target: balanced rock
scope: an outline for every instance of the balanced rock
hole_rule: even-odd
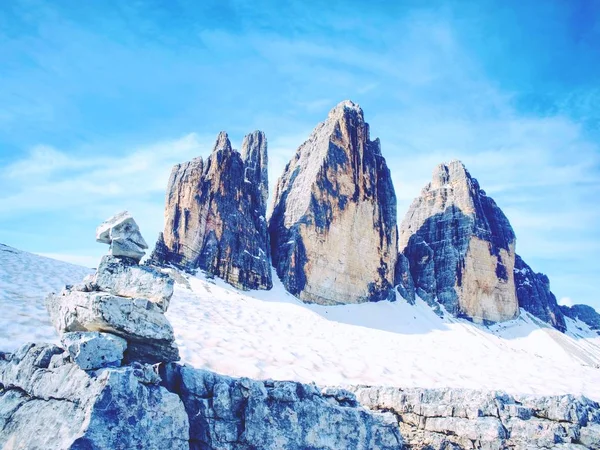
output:
[[[124,338],[127,342],[127,349],[124,356],[125,361],[138,361],[146,363],[154,363],[179,360],[178,348],[175,344],[173,328],[163,313],[162,309],[151,301],[141,298],[125,298],[102,292],[82,292],[66,289],[59,294],[50,294],[46,300],[46,305],[52,324],[60,334],[69,332],[86,331],[95,331],[111,333]]]
[[[120,366],[123,359],[123,354],[127,347],[126,340],[115,335],[97,332],[69,332],[62,335],[61,340],[62,345],[69,353],[72,359],[78,366],[84,370],[92,370],[107,367],[116,367]]]
[[[590,329],[598,331],[598,334],[600,334],[600,315],[595,309],[590,306],[582,304],[577,304],[570,307],[561,305],[560,308],[563,314],[568,317],[574,320],[578,320],[584,323],[590,327]]]
[[[519,312],[513,273],[515,261],[515,235],[507,218],[493,200],[486,194],[460,161],[453,162],[435,167],[432,180],[413,202],[400,227],[399,248],[409,260],[416,293],[432,305],[441,304],[453,315],[471,318],[479,322],[486,321],[497,322],[515,318]]]
[[[174,281],[167,275],[150,266],[140,266],[135,261],[128,258],[122,258],[109,255],[104,255],[101,260],[96,273],[92,280],[98,289],[121,297],[138,298],[144,298],[154,303],[166,312],[173,293]]]
[[[323,304],[359,303],[393,298],[394,273],[397,256],[396,198],[389,170],[381,153],[379,140],[370,141],[369,126],[365,123],[362,108],[350,101],[344,101],[330,111],[327,120],[318,125],[306,142],[301,145],[278,181],[275,193],[273,210],[269,223],[273,262],[278,274],[288,291],[305,301]]]
[[[533,315],[563,332],[566,331],[566,327],[564,315],[558,304],[555,296],[550,289],[550,283],[548,277],[541,273],[535,273],[523,260],[519,255],[516,255],[514,271],[515,284],[518,301],[520,306]]]
[[[245,137],[242,154],[233,149],[226,133],[220,133],[212,153],[205,162],[200,158],[173,167],[167,189],[165,215],[165,230],[159,238],[152,260],[162,264],[172,264],[188,269],[198,268],[221,278],[236,287],[244,289],[268,289],[272,288],[270,249],[266,219],[267,175],[267,145],[264,133],[258,131]]]
[[[134,219],[127,211],[123,211],[104,222],[96,229],[96,240],[102,243],[106,243],[110,245],[110,255],[117,256],[128,257],[138,261],[145,255],[145,250],[148,246],[141,234],[138,226]]]
[[[47,450],[82,449],[189,449],[189,421],[183,404],[179,397],[158,384],[159,378],[149,379],[147,372],[152,370],[152,366],[105,368],[94,373],[82,370],[78,365],[69,363],[68,353],[56,346],[48,344],[26,344],[13,354],[0,354],[0,449],[43,449]]]

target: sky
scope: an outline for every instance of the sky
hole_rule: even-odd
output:
[[[552,289],[562,303],[588,303],[600,311],[600,256],[600,2],[592,0],[447,1],[357,2],[352,0],[323,2],[213,1],[13,1],[0,3],[0,242],[17,248],[93,267],[107,248],[93,239],[97,224],[124,208],[133,214],[148,242],[153,242],[163,226],[165,187],[173,164],[209,154],[218,132],[225,129],[238,149],[244,135],[258,129],[265,131],[269,144],[271,188],[298,146],[337,103],[348,98],[361,105],[373,137],[379,137],[395,183],[400,221],[438,163],[459,158],[508,216],[517,236],[517,251],[534,270],[549,275]]]

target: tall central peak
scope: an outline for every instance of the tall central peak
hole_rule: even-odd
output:
[[[369,126],[365,123],[362,108],[348,100],[339,104],[330,111],[326,120],[317,125],[307,140],[299,147],[276,186],[273,211],[269,224],[274,264],[282,281],[289,291],[306,301],[324,304],[355,303],[384,299],[391,296],[397,252],[396,199],[389,170],[381,153],[379,142],[369,140]]]
[[[232,147],[228,135],[225,131],[221,131],[218,135],[215,144],[213,148],[213,152],[215,152],[221,150],[228,151],[232,151]]]

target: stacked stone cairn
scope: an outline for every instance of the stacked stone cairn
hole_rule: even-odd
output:
[[[152,364],[179,360],[179,352],[174,340],[173,328],[165,316],[173,291],[173,280],[153,267],[138,265],[148,247],[133,217],[126,211],[111,217],[96,229],[96,241],[110,245],[110,253],[102,257],[96,273],[88,277],[80,284],[66,287],[60,294],[50,294],[46,302],[52,323],[61,336],[61,341],[75,363],[85,370],[92,370],[104,367],[117,367],[124,363],[136,362]]]

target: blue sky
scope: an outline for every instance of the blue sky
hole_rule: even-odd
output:
[[[256,129],[265,131],[269,142],[271,185],[311,130],[340,100],[351,99],[363,107],[373,137],[379,136],[395,182],[400,220],[439,162],[459,158],[506,213],[517,233],[517,251],[534,269],[548,274],[556,297],[600,307],[597,283],[600,278],[600,67],[600,2],[586,0],[442,2],[316,2],[174,1],[89,2],[59,1],[13,1],[0,3],[0,243],[92,266],[107,249],[93,241],[96,224],[123,208],[132,211],[149,243],[154,240],[163,223],[164,190],[172,164],[208,154],[219,130],[226,130],[238,148],[243,135]]]

